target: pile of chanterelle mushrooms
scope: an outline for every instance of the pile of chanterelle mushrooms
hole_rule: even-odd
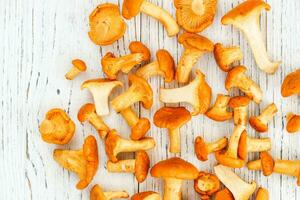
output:
[[[271,148],[271,138],[252,138],[247,135],[247,121],[258,132],[267,132],[269,122],[277,112],[276,104],[272,103],[265,108],[259,116],[251,116],[248,120],[248,104],[252,101],[258,104],[263,100],[263,94],[259,85],[246,75],[247,67],[239,65],[235,67],[234,63],[241,60],[243,56],[240,47],[225,47],[219,43],[215,44],[206,37],[196,34],[212,24],[215,15],[217,0],[174,0],[177,21],[165,10],[145,0],[124,0],[121,16],[118,5],[107,3],[99,5],[90,16],[90,26],[89,37],[96,45],[108,45],[113,43],[124,35],[126,29],[126,25],[122,17],[129,20],[141,12],[151,16],[162,23],[170,37],[178,34],[180,25],[186,32],[178,36],[178,42],[183,45],[184,51],[176,68],[172,56],[168,51],[161,49],[156,52],[156,58],[150,61],[151,57],[149,49],[140,42],[131,42],[129,46],[131,54],[117,57],[109,51],[101,60],[102,69],[107,77],[93,80],[88,80],[81,84],[81,88],[89,90],[94,100],[94,104],[88,103],[80,107],[77,118],[81,122],[89,122],[98,132],[101,139],[103,139],[108,160],[106,164],[108,172],[133,173],[140,184],[147,178],[149,167],[151,176],[164,179],[164,200],[181,200],[181,186],[183,180],[194,180],[195,191],[200,194],[201,199],[230,200],[246,200],[253,194],[257,187],[255,182],[247,183],[230,170],[230,168],[241,168],[246,165],[251,170],[261,170],[265,176],[270,176],[273,172],[296,177],[300,186],[300,161],[273,159],[268,153]],[[192,112],[183,107],[162,107],[154,115],[153,123],[158,127],[168,129],[169,135],[169,152],[174,153],[179,153],[181,149],[180,138],[180,128],[191,120],[192,116],[203,114],[215,121],[225,121],[233,118],[234,129],[229,138],[222,138],[213,142],[208,142],[199,136],[195,140],[195,154],[200,161],[206,161],[209,154],[214,154],[219,164],[213,168],[216,175],[198,170],[194,165],[180,158],[175,157],[152,164],[146,151],[151,150],[155,145],[155,139],[146,136],[150,128],[150,120],[146,118],[139,118],[131,106],[140,102],[145,109],[150,109],[153,103],[153,91],[146,79],[157,75],[162,76],[166,82],[178,81],[187,84],[183,87],[170,89],[161,88],[159,94],[159,100],[164,103],[190,103],[193,107]],[[259,18],[262,9],[270,10],[270,5],[261,0],[246,0],[223,16],[221,22],[225,25],[230,24],[239,29],[245,34],[259,68],[269,74],[274,74],[280,63],[269,60],[260,28]],[[80,179],[76,186],[80,190],[86,188],[92,180],[97,171],[98,165],[98,157],[97,142],[94,136],[90,135],[85,140],[81,148],[77,150],[55,149],[53,155],[55,160],[65,168],[76,173]],[[211,106],[211,89],[205,80],[205,76],[200,70],[196,71],[194,80],[188,82],[193,67],[203,54],[212,52],[220,69],[227,73],[225,84],[226,90],[237,88],[246,95],[231,97],[225,94],[218,94],[215,103]],[[68,143],[73,136],[75,129],[75,124],[62,109],[50,109],[40,126],[41,137],[45,142],[63,145]],[[109,105],[122,116],[131,128],[130,139],[122,137],[117,131],[107,126],[101,117],[110,113]],[[281,92],[283,97],[300,94],[300,69],[287,75],[282,85]],[[99,185],[95,185],[90,192],[90,200],[109,200],[115,198],[129,198],[128,192],[122,191],[104,191]],[[139,66],[135,73],[128,75],[128,79],[131,85],[126,91],[109,102],[109,96],[116,87],[123,87],[123,83],[117,80],[119,72],[129,74],[135,66]],[[73,67],[66,75],[67,79],[72,80],[87,68],[84,61],[77,59],[72,61]],[[287,132],[293,133],[300,130],[300,116],[295,114],[288,114]],[[157,200],[161,199],[159,192],[147,191],[132,195],[131,200]],[[256,200],[264,200],[269,199],[268,191],[260,186],[256,195]],[[135,159],[119,160],[118,153],[135,152]],[[260,160],[247,162],[247,155],[251,152],[260,152]],[[225,185],[225,189],[221,189],[221,183]]]

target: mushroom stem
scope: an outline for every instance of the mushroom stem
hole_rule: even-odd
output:
[[[160,75],[162,76],[164,75],[163,71],[160,70],[158,61],[154,61],[140,68],[136,71],[136,75],[140,76],[141,77],[142,77],[147,80],[148,79],[152,76],[156,75]]]
[[[228,142],[227,138],[222,138],[212,143],[207,143],[206,146],[207,152],[208,154],[212,153],[216,151],[222,150],[223,149],[227,146]]]
[[[124,73],[129,73],[134,66],[143,61],[144,57],[143,53],[134,53],[129,55],[123,56],[121,58],[117,58],[117,59],[121,59],[115,64],[121,64],[121,66],[120,70]]]
[[[95,128],[95,129],[99,131],[98,132],[101,138],[105,138],[107,134],[110,129],[104,122],[96,113],[92,113],[90,116],[89,121]]]
[[[176,35],[179,31],[179,27],[175,20],[174,19],[168,12],[161,8],[145,0],[144,0],[141,6],[140,11],[156,19],[162,23],[166,29],[168,36],[172,36]]]
[[[121,110],[123,109],[121,108],[127,108],[131,106],[134,102],[136,102],[140,101],[141,98],[139,92],[135,92],[136,87],[129,87],[128,90],[123,93],[111,101],[111,104],[113,107],[117,112]],[[127,99],[125,102],[124,99]]]
[[[235,159],[238,158],[238,148],[240,137],[244,130],[245,130],[245,126],[239,125],[237,126],[235,126],[235,127],[229,141],[228,148],[226,152],[226,154],[228,157],[235,158]]]
[[[253,138],[247,137],[247,151],[250,152],[258,152],[269,151],[271,148],[271,142],[270,138],[263,138],[257,139],[259,138]]]
[[[151,138],[144,138],[144,139],[137,141],[122,139],[121,138],[122,142],[120,142],[118,150],[120,152],[135,152],[141,150],[145,150],[145,151],[150,149],[154,147],[155,145],[155,141]]]
[[[107,170],[110,172],[123,172],[134,173],[135,171],[135,159],[130,159],[126,160],[121,160],[115,163],[114,163],[110,161],[107,162]]]
[[[77,68],[73,66],[72,66],[70,70],[66,73],[65,78],[69,80],[73,80],[77,75],[81,73],[81,71]]]
[[[139,119],[135,112],[130,108],[132,107],[129,107],[121,111],[120,112],[120,113],[126,121],[130,127],[132,127],[136,125],[138,123]]]
[[[111,200],[117,198],[128,198],[128,193],[124,191],[107,191],[109,192],[104,192],[104,196],[105,196],[107,200]]]
[[[177,129],[169,129],[170,146],[170,149],[169,149],[171,153],[180,153],[181,149],[181,145],[180,132],[179,128],[175,128]]]
[[[261,122],[266,124],[271,120],[278,110],[277,109],[276,105],[273,102],[272,104],[268,105],[262,112],[258,117],[258,118]]]
[[[181,196],[182,196],[181,192],[182,180],[174,178],[165,178],[164,181],[164,195],[163,199],[166,200],[181,200]]]
[[[242,107],[237,107],[233,109],[234,111],[233,117],[234,119],[234,124],[237,125],[242,125],[246,126],[248,122],[248,107],[246,106],[240,106]]]
[[[193,97],[194,93],[190,92],[191,93],[187,93],[186,91],[190,91],[190,87],[195,87],[190,84],[183,87],[170,89],[161,88],[160,91],[160,99],[162,102],[171,103],[185,102],[189,102]],[[179,94],[185,94],[183,95],[177,95]]]
[[[200,16],[204,14],[205,11],[203,3],[204,3],[203,0],[192,0],[192,7],[191,5],[192,10],[195,14]]]

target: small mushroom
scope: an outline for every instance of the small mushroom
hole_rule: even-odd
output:
[[[229,107],[233,108],[233,112],[234,122],[235,125],[241,125],[246,126],[248,122],[248,106],[250,102],[250,99],[247,97],[241,96],[237,96],[232,98],[231,98],[228,104],[229,106]]]
[[[81,85],[81,89],[88,89],[92,95],[93,97],[96,109],[96,113],[100,116],[108,115],[110,111],[109,110],[108,100],[109,96],[113,89],[119,86],[123,86],[123,83],[119,81],[111,81],[107,79],[94,79],[86,81]]]
[[[242,60],[243,56],[243,54],[240,48],[241,47],[224,47],[222,44],[218,43],[214,45],[214,56],[217,63],[220,69],[226,72],[230,71],[231,67],[230,65],[237,61],[238,61]]]
[[[191,32],[194,33],[203,31],[206,28],[212,24],[216,13],[217,5],[217,0],[174,0],[174,4],[176,8],[176,16],[178,24],[184,28],[187,32]]]
[[[300,115],[295,115],[297,114],[290,113],[289,115],[288,113],[287,119],[287,123],[286,130],[290,133],[295,133],[299,131],[300,131]]]
[[[202,56],[205,52],[212,52],[214,47],[213,48],[213,43],[207,38],[203,36],[197,34],[189,33],[184,33],[178,37],[178,42],[184,46],[184,51],[180,59],[176,70],[176,74],[175,76],[176,80],[180,83],[188,83],[190,74],[193,67]]]
[[[159,98],[161,102],[166,103],[176,103],[185,102],[191,104],[195,110],[191,113],[194,117],[196,115],[205,113],[208,109],[210,105],[211,99],[211,90],[210,86],[206,83],[204,74],[198,70],[197,69],[195,79],[187,85],[183,87],[171,89],[167,89],[161,88],[160,90],[160,94]]]
[[[74,134],[76,128],[74,123],[63,109],[55,108],[50,110],[46,113],[45,119],[42,122],[39,128],[43,141],[49,143],[61,145],[66,144],[71,140]]]
[[[203,172],[205,171],[201,171],[198,176],[197,179],[194,180],[194,188],[197,193],[200,194],[201,199],[210,199],[210,197],[218,191],[220,190],[220,185],[221,187],[220,181],[217,176],[214,175],[214,174]]]
[[[206,116],[213,120],[218,121],[225,121],[231,119],[233,115],[233,112],[229,111],[228,110],[228,104],[230,100],[230,97],[226,95],[218,94],[214,105],[205,113]]]
[[[146,80],[150,78],[152,76],[159,75],[164,77],[165,81],[165,82],[169,83],[173,81],[174,77],[175,69],[175,65],[173,57],[170,54],[167,50],[161,49],[157,51],[156,56],[157,60],[150,63],[144,66],[139,68],[136,72],[136,76],[137,75],[144,78]]]
[[[111,106],[115,109],[116,112],[120,112],[125,109],[129,107],[135,103],[141,101],[143,106],[145,109],[149,109],[152,107],[153,101],[153,93],[151,87],[146,80],[140,77],[133,74],[132,74],[130,75],[129,75],[128,79],[131,84],[127,91],[118,96],[110,102]]]
[[[145,192],[143,192],[134,194],[131,198],[131,200],[162,200],[160,196],[157,192],[149,191]]]
[[[195,148],[195,153],[197,157],[200,161],[207,161],[208,159],[208,154],[216,152],[222,150],[227,147],[228,141],[228,139],[226,138],[222,138],[214,142],[210,143],[206,143],[202,137],[200,136],[199,136],[195,139],[195,143],[194,150]]]
[[[80,180],[77,184],[76,188],[81,190],[87,187],[92,180],[97,171],[98,167],[98,151],[97,142],[95,138],[91,135],[84,140],[84,143],[82,149],[76,150],[69,150],[55,149],[53,153],[54,160],[57,162],[66,169],[76,173]]]
[[[76,59],[72,61],[72,68],[66,73],[65,78],[69,80],[72,80],[82,72],[86,71],[86,67],[87,69],[85,62],[79,59]]]
[[[214,167],[215,172],[217,176],[224,185],[230,190],[233,195],[235,200],[248,200],[252,194],[253,194],[256,188],[256,183],[254,180],[251,184],[247,183],[243,180],[237,175],[233,172],[227,167],[220,165]]]
[[[91,189],[90,194],[90,200],[111,200],[115,198],[128,198],[129,196],[129,194],[125,191],[105,191],[105,193],[99,185],[96,185]]]
[[[297,69],[297,70],[287,75],[284,80],[281,87],[281,95],[284,97],[288,97],[294,95],[300,95],[300,69]]]
[[[232,88],[236,88],[235,87],[239,89],[243,92],[252,100],[256,103],[259,104],[262,100],[263,95],[262,91],[258,85],[255,82],[245,75],[246,69],[247,71],[246,67],[242,66],[239,66],[235,67],[228,72],[225,83],[225,87],[228,91]]]
[[[126,19],[130,19],[134,17],[140,13],[141,12],[154,18],[162,23],[165,28],[169,37],[174,36],[179,32],[179,27],[174,18],[165,10],[164,9],[157,6],[146,0],[124,0],[123,4],[122,13],[123,17]]]
[[[231,192],[226,188],[223,189],[217,192],[215,196],[215,200],[234,200],[234,198]]]
[[[156,112],[153,119],[154,123],[157,127],[163,128],[167,128],[169,133],[170,144],[169,151],[172,153],[180,153],[181,151],[181,145],[180,128],[185,124],[191,119],[191,115],[189,111],[183,107],[179,107],[175,108],[171,107],[164,107],[156,111]]]
[[[97,8],[90,14],[89,18],[89,22],[90,30],[88,34],[91,40],[97,45],[109,45],[113,43],[119,39],[123,36],[126,30],[126,24],[122,18],[120,13],[119,8],[117,5],[109,3],[105,3],[97,6]]]
[[[86,121],[88,121],[97,131],[100,137],[103,139],[105,138],[110,129],[104,122],[102,118],[101,117],[97,115],[95,107],[95,105],[91,103],[87,103],[81,107],[77,115],[78,120],[82,123]]]
[[[135,141],[122,138],[116,131],[117,130],[111,130],[108,134],[108,135],[105,141],[105,150],[108,157],[110,161],[114,163],[118,162],[118,160],[117,156],[119,153],[126,152],[134,152],[144,150],[144,151],[149,150],[155,147],[155,143],[154,139],[149,137],[141,139],[142,140]]]
[[[274,62],[269,59],[265,44],[264,45],[263,36],[260,27],[260,14],[263,9],[267,10],[267,11],[271,9],[270,5],[266,3],[262,0],[246,0],[230,11],[224,16],[223,16],[221,21],[223,25],[228,25],[230,24],[239,29],[244,33],[246,37],[254,55],[257,64],[259,68],[267,73],[271,74],[275,73],[279,66],[280,62]]]
[[[130,138],[133,140],[138,140],[144,137],[150,128],[151,126],[150,121],[146,118],[139,118],[131,107],[129,107],[125,109],[120,111],[120,113],[126,121],[131,128],[131,133]]]
[[[121,71],[124,73],[129,73],[134,66],[141,64],[150,60],[151,56],[151,54],[149,50],[143,43],[136,41],[130,43],[129,47],[131,54],[119,57],[115,57],[114,53],[109,52],[105,54],[105,55],[101,60],[102,69],[103,71],[109,79],[114,80],[116,79],[119,72]]]
[[[273,103],[272,103],[265,108],[260,115],[256,117],[257,116],[252,116],[249,121],[250,125],[257,131],[260,132],[264,132],[268,131],[268,123],[274,116],[278,110],[277,109],[276,105]]]
[[[257,192],[255,200],[269,200],[269,193],[267,189],[261,187],[257,190],[259,191]]]
[[[163,178],[164,182],[164,195],[163,199],[168,200],[181,200],[182,193],[181,192],[181,188],[183,180],[193,180],[197,178],[199,173],[196,167],[190,163],[180,158],[174,157],[169,159],[161,161],[155,164],[150,171],[151,175],[156,178]]]
[[[147,177],[148,172],[150,165],[150,160],[148,154],[144,151],[137,151],[135,154],[135,159],[121,160],[114,163],[110,161],[107,161],[107,170],[110,172],[119,172],[134,173],[136,178],[139,183],[142,183]]]

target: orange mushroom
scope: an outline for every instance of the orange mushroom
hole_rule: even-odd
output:
[[[223,189],[217,192],[215,196],[215,200],[234,200],[234,198],[231,192],[226,188],[224,189]]]
[[[40,133],[43,140],[48,143],[57,144],[64,145],[62,144],[67,144],[72,138],[74,134],[75,130],[75,124],[63,110],[58,108],[56,108],[49,110],[46,114],[45,118],[42,122],[39,128]]]
[[[86,71],[86,67],[87,69],[85,62],[79,59],[76,59],[72,61],[72,65],[73,65],[71,69],[66,73],[65,78],[69,80],[72,80],[82,72]]]
[[[233,112],[229,111],[228,110],[228,104],[230,100],[230,97],[226,95],[218,94],[214,105],[205,113],[206,116],[213,120],[218,121],[225,121],[231,119],[233,115]]]
[[[281,87],[281,95],[284,97],[288,97],[294,95],[300,95],[300,69],[297,69],[297,70],[287,75],[284,80]]]
[[[115,198],[128,198],[129,196],[129,194],[125,191],[105,191],[105,193],[99,185],[96,185],[91,189],[90,194],[90,200],[111,200]]]
[[[131,198],[131,200],[161,200],[161,198],[159,194],[155,192],[151,191],[146,191],[148,192],[143,192],[134,194]]]
[[[77,189],[83,189],[87,187],[92,180],[97,171],[98,167],[98,153],[97,142],[95,138],[91,135],[85,139],[82,149],[76,150],[69,150],[55,149],[53,153],[54,160],[57,162],[66,169],[76,173],[80,180],[76,185]]]
[[[97,8],[90,14],[89,18],[89,22],[90,30],[88,34],[91,40],[97,45],[109,45],[113,43],[119,39],[123,36],[126,30],[126,24],[122,18],[120,13],[119,8],[117,5],[109,3],[105,3],[97,6]]]
[[[288,113],[287,119],[287,123],[286,130],[290,133],[295,133],[299,131],[300,131],[300,115],[295,115],[297,114],[290,113],[289,115]]]
[[[220,190],[221,183],[217,176],[214,175],[214,174],[203,172],[205,171],[201,171],[198,176],[197,179],[194,180],[194,188],[197,193],[200,194],[201,199],[210,199],[211,196]]]
[[[269,193],[267,189],[261,187],[257,190],[259,191],[257,192],[255,200],[269,200]]]
[[[229,107],[233,108],[233,112],[234,122],[235,125],[241,125],[246,126],[248,122],[248,106],[250,102],[250,99],[247,97],[241,96],[237,96],[232,98],[231,98],[228,104],[229,106]]]

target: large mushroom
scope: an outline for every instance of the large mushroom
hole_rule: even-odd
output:
[[[189,111],[183,107],[176,107],[178,108],[172,107],[164,107],[156,111],[156,112],[154,116],[154,124],[158,127],[163,128],[167,128],[169,133],[170,142],[170,146],[169,151],[173,153],[180,153],[181,151],[181,145],[180,128],[185,124],[191,119],[191,115]]]
[[[289,113],[287,117],[287,123],[286,130],[290,133],[295,133],[299,131],[300,131],[300,115],[292,114],[294,113]]]
[[[230,11],[224,16],[223,16],[221,20],[222,24],[226,25],[230,24],[239,29],[244,33],[246,37],[254,55],[257,64],[259,68],[267,73],[272,74],[278,69],[280,62],[274,62],[269,59],[265,44],[264,45],[263,36],[260,27],[260,14],[263,9],[270,10],[270,5],[261,0],[246,0]]]
[[[231,119],[233,115],[233,112],[229,111],[228,110],[228,106],[230,99],[231,98],[227,95],[218,94],[214,105],[205,113],[206,116],[213,120],[218,121],[225,121]]]
[[[125,191],[103,191],[101,187],[98,185],[96,185],[91,189],[90,194],[90,200],[111,200],[115,198],[128,198],[129,196],[129,194]]]
[[[284,97],[288,97],[294,95],[300,95],[300,69],[297,69],[297,70],[287,75],[284,80],[281,87],[281,95]]]
[[[190,163],[180,158],[174,157],[169,159],[161,161],[155,164],[152,168],[150,172],[153,177],[159,178],[163,178],[164,180],[164,195],[163,199],[168,200],[181,200],[182,197],[181,188],[183,180],[193,180],[197,178],[199,173],[196,167]]]

